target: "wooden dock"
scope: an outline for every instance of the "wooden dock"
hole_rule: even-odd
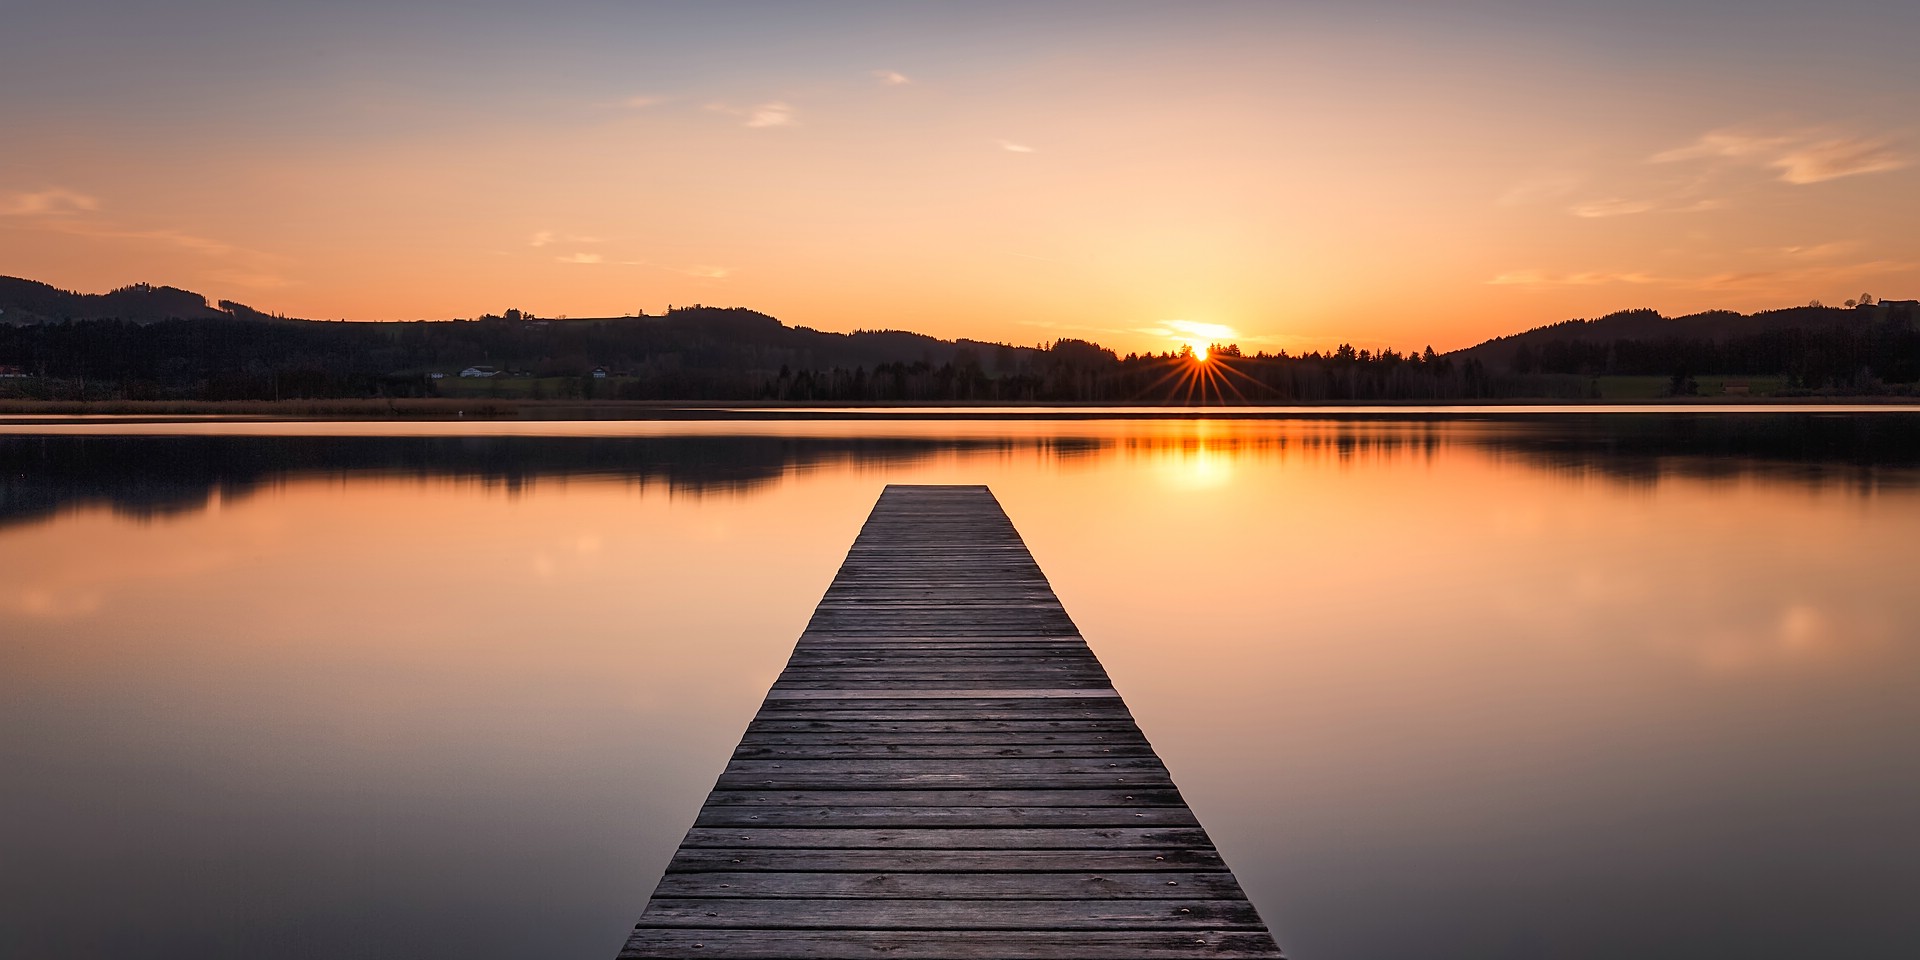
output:
[[[1048,958],[1279,957],[1275,943],[1061,605],[1010,521],[986,486],[887,486],[779,677],[673,859],[620,958]]]

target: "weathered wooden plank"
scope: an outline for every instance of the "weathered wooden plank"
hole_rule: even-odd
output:
[[[825,689],[846,688],[864,693],[888,687],[905,690],[928,689],[952,690],[957,689],[1083,689],[1106,690],[1113,686],[1104,671],[1080,665],[1047,666],[1028,669],[1009,669],[929,668],[911,664],[900,664],[884,668],[846,669],[794,669],[786,671],[777,679],[775,686],[781,689]]]
[[[1014,658],[1032,656],[1091,656],[1091,649],[1084,642],[1071,637],[1062,639],[1060,634],[1033,633],[1018,635],[977,635],[966,637],[941,637],[896,635],[878,637],[807,634],[793,652],[796,657],[856,655],[899,657],[936,656]]]
[[[832,701],[869,701],[858,705],[864,709],[924,709],[936,706],[950,710],[969,710],[973,705],[953,701],[988,701],[977,705],[982,710],[1021,710],[1056,713],[1072,710],[1087,711],[1087,705],[1076,701],[1104,699],[1118,701],[1118,694],[1109,687],[1034,687],[998,686],[991,688],[966,687],[934,689],[908,685],[896,685],[892,688],[863,689],[854,684],[832,689],[806,687],[783,689],[777,681],[765,702],[775,710],[777,701],[812,701],[815,708],[832,708]]]
[[[810,651],[795,651],[787,670],[838,670],[861,671],[884,670],[966,670],[1017,671],[1069,667],[1099,667],[1098,661],[1089,654],[1067,654],[1059,652],[1025,653],[1010,651],[1002,655],[988,651],[974,651],[969,655],[957,655],[950,652],[930,653],[922,655],[899,650],[890,655],[870,650],[853,653],[825,653]]]
[[[994,720],[1000,712],[1020,711],[1029,715],[1013,719],[1033,719],[1035,714],[1057,715],[1063,719],[1131,716],[1115,691],[1108,689],[1084,689],[1014,688],[1002,687],[993,689],[898,692],[852,688],[837,698],[831,691],[797,691],[786,697],[768,696],[761,709],[772,711],[776,720],[788,712],[837,709],[880,710],[944,710],[955,716],[980,716]]]
[[[681,847],[736,847],[749,843],[757,849],[962,849],[987,850],[1066,849],[1119,849],[1175,847],[1191,848],[1206,847],[1210,842],[1202,829],[1179,827],[1006,828],[907,828],[885,829],[847,828],[820,829],[788,827],[720,828],[697,826],[688,831]]]
[[[1243,899],[1152,900],[1091,898],[1082,900],[996,901],[941,899],[882,900],[872,899],[771,899],[717,898],[697,900],[666,898],[653,900],[640,919],[641,926],[867,930],[1105,930],[1140,929],[1159,930],[1264,929],[1252,907]]]
[[[1125,826],[1194,827],[1199,825],[1191,811],[1182,806],[1145,807],[1121,806],[1083,807],[1048,806],[1027,808],[905,805],[852,807],[820,805],[772,807],[717,804],[703,807],[696,820],[696,826],[722,828],[755,827],[862,827],[867,828],[946,827],[1121,827]]]
[[[837,776],[917,776],[933,774],[948,774],[960,776],[988,776],[1001,773],[1030,776],[1092,775],[1130,775],[1136,773],[1165,773],[1157,755],[1143,757],[1090,758],[1078,757],[1050,758],[970,758],[948,759],[832,758],[736,759],[729,761],[724,773],[748,776],[782,773]]]
[[[1128,741],[1143,739],[1123,717],[1022,717],[1018,719],[983,721],[951,716],[943,718],[911,720],[899,718],[892,711],[881,719],[841,720],[819,719],[814,712],[788,712],[781,715],[778,727],[750,729],[745,739],[810,738],[834,738],[836,742],[856,742],[859,737],[903,738],[914,736],[941,738],[989,737],[1000,743],[1001,739],[1021,736],[1077,742]],[[913,742],[906,738],[896,742]]]
[[[1082,643],[1074,644],[1041,634],[1019,637],[978,635],[968,637],[926,637],[910,640],[901,640],[894,636],[875,638],[847,636],[816,640],[810,637],[793,651],[795,662],[804,662],[811,658],[843,656],[865,656],[893,660],[905,657],[990,657],[997,661],[1020,662],[1023,658],[1062,657],[1094,661],[1091,648]]]
[[[1104,693],[1111,690],[1110,681],[1103,676],[1048,676],[1030,677],[1010,674],[996,677],[961,676],[929,679],[861,676],[840,676],[829,679],[795,678],[785,675],[776,680],[769,695],[782,694],[782,699],[795,699],[794,694],[804,691],[818,691],[829,695],[836,691],[844,691],[847,697],[873,698],[925,696],[921,691],[935,691],[949,695],[947,699],[977,697],[989,692],[998,696],[1008,696],[1031,691],[1046,691],[1031,697],[1053,698],[1061,695],[1058,691],[1071,691],[1083,695],[1089,692]]]
[[[1132,744],[1049,744],[1037,745],[981,744],[981,737],[967,744],[927,744],[823,742],[819,743],[780,743],[744,742],[735,750],[734,759],[792,760],[807,759],[843,759],[866,760],[891,758],[932,760],[998,758],[1088,758],[1153,756],[1152,749],[1144,741]]]
[[[656,889],[621,957],[856,958],[1040,958],[1278,957],[1272,939],[1003,512],[984,487],[891,487],[883,494]]]
[[[1063,706],[1039,697],[1030,706],[1019,707],[1001,706],[991,710],[969,711],[964,708],[945,705],[934,699],[923,699],[910,703],[866,703],[842,700],[830,702],[806,698],[763,702],[761,717],[797,722],[946,722],[961,718],[977,718],[988,721],[1009,722],[1041,722],[1114,719],[1132,719],[1123,707],[1107,710],[1091,710],[1081,706]]]
[[[1263,931],[1104,932],[1100,931],[811,931],[789,930],[667,930],[638,928],[621,956],[641,960],[653,958],[724,957],[754,960],[1017,960],[1172,960],[1176,958],[1218,958],[1222,960],[1281,957],[1270,936]]]
[[[980,719],[990,721],[1132,720],[1131,715],[1116,696],[1105,703],[1039,695],[1029,698],[1009,698],[991,705],[977,705],[978,697],[942,697],[937,691],[907,699],[897,697],[835,698],[820,696],[798,696],[766,699],[761,707],[763,717],[776,720],[850,719],[884,721]],[[860,716],[822,716],[850,713]]]
[[[829,898],[995,900],[1175,900],[1202,897],[1245,899],[1234,877],[1230,872],[1080,872],[1044,873],[945,873],[941,874],[878,872],[819,873],[802,872],[754,872],[668,873],[654,893],[655,898]]]
[[[820,678],[903,679],[920,676],[947,678],[1052,676],[1060,674],[1089,675],[1105,679],[1105,671],[1091,658],[1072,660],[1057,658],[1027,662],[1002,660],[970,663],[953,659],[924,661],[919,659],[897,658],[890,661],[815,663],[793,663],[783,673],[783,678],[792,679]]]
[[[776,719],[763,716],[755,721],[747,733],[749,737],[794,734],[846,735],[871,734],[937,734],[987,732],[997,736],[1017,733],[1091,735],[1095,734],[1139,736],[1136,726],[1127,718],[1098,719],[986,720],[970,718],[927,720],[850,720]]]
[[[891,730],[868,732],[821,732],[791,731],[754,732],[743,737],[740,746],[766,748],[795,745],[823,745],[857,747],[895,746],[988,745],[1031,747],[1063,746],[1070,747],[1149,746],[1143,738],[1120,731],[1103,734],[1084,732],[999,731],[983,730],[927,733]]]
[[[1213,848],[1165,848],[1062,850],[1032,850],[1013,855],[1006,851],[956,850],[768,849],[753,847],[714,848],[682,847],[671,861],[667,872],[734,871],[814,872],[888,871],[952,874],[991,872],[1138,872],[1226,870],[1224,862]]]
[[[722,774],[717,783],[717,789],[819,790],[900,788],[993,789],[1042,790],[1057,789],[1086,789],[1098,786],[1124,785],[1143,787],[1172,785],[1166,771],[1125,771],[1123,775],[1087,773],[1048,774],[991,771],[975,773],[914,772],[841,774],[825,774],[779,770],[775,771],[743,773],[730,772]]]
[[[717,790],[709,796],[706,808],[722,805],[761,806],[829,805],[845,807],[922,805],[926,806],[995,807],[1019,810],[1053,806],[1083,807],[1106,806],[1126,807],[1185,806],[1177,790],[1170,787],[1150,788],[1145,787],[1127,788],[1102,785],[1088,788],[1015,790],[1007,789],[938,789],[865,791],[850,789],[832,789],[801,791]]]

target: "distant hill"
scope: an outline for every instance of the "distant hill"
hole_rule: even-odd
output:
[[[45,283],[13,277],[0,277],[0,322],[15,325],[71,320],[118,320],[143,324],[172,320],[231,318],[255,320],[275,319],[245,305],[225,300],[211,306],[205,296],[175,287],[134,284],[102,294],[84,294],[56,288]]]
[[[477,366],[513,379],[590,378],[596,370],[611,382],[604,391],[635,399],[734,399],[755,397],[773,382],[801,397],[865,393],[867,377],[885,366],[912,367],[917,376],[942,367],[975,381],[1013,374],[1045,354],[1033,348],[888,330],[835,333],[787,325],[757,310],[700,306],[671,309],[665,315],[609,318],[543,319],[515,310],[470,320],[391,322],[310,321],[283,318],[174,287],[128,286],[106,294],[80,294],[19,278],[0,278],[0,366],[54,394],[59,380],[90,382],[129,396],[231,398],[287,396],[414,395],[439,392],[434,382]],[[563,386],[574,397],[583,384]]]
[[[1916,301],[1887,301],[1867,307],[1802,306],[1746,314],[1730,311],[1712,311],[1669,318],[1650,308],[1621,311],[1595,319],[1572,319],[1489,340],[1450,355],[1477,359],[1493,370],[1536,366],[1554,344],[1604,345],[1619,342],[1657,343],[1675,341],[1697,341],[1718,344],[1793,331],[1815,334],[1838,332],[1863,332],[1892,320],[1913,328]],[[1526,362],[1530,354],[1535,364]]]
[[[962,350],[992,358],[1036,353],[1033,349],[964,339],[950,341],[908,331],[878,330],[842,334],[786,325],[772,316],[748,309],[697,306],[672,309],[660,316],[550,320],[515,311],[452,323],[472,323],[463,339],[483,341],[456,355],[427,358],[424,365],[490,363],[507,368],[532,365],[537,357],[551,354],[554,341],[584,352],[589,365],[631,365],[643,355],[728,353],[779,364],[856,366],[899,361],[949,362]],[[50,323],[112,321],[143,325],[172,321],[277,321],[331,331],[354,330],[384,338],[416,323],[305,321],[270,315],[230,300],[211,303],[203,295],[175,287],[134,284],[103,294],[83,294],[20,278],[0,277],[0,322],[17,327]]]
[[[1720,311],[1670,318],[1646,309],[1552,324],[1443,355],[1340,347],[1329,352],[1245,354],[1234,344],[1218,344],[1205,364],[1188,353],[1120,356],[1093,342],[1063,339],[1041,348],[934,337],[895,329],[833,333],[792,325],[752,309],[692,306],[653,316],[547,320],[513,310],[469,320],[382,322],[292,320],[171,287],[136,285],[93,296],[24,280],[0,277],[0,396],[51,399],[245,399],[436,396],[542,399],[1071,402],[1242,402],[1441,401],[1537,398],[1600,399],[1631,381],[1645,398],[1764,390],[1773,395],[1913,395],[1920,390],[1920,304],[1903,300],[1859,308],[1798,307],[1746,315]],[[1758,389],[1744,378],[1769,378]]]

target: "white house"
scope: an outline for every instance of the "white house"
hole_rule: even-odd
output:
[[[464,378],[490,378],[499,375],[500,371],[493,367],[476,365],[463,369],[459,375]]]

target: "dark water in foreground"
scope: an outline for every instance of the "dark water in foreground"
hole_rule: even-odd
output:
[[[989,482],[1284,947],[1296,958],[1920,957],[1920,564],[1920,413],[1391,420],[198,425],[120,437],[121,428],[0,427],[0,957],[611,957],[885,482]]]

